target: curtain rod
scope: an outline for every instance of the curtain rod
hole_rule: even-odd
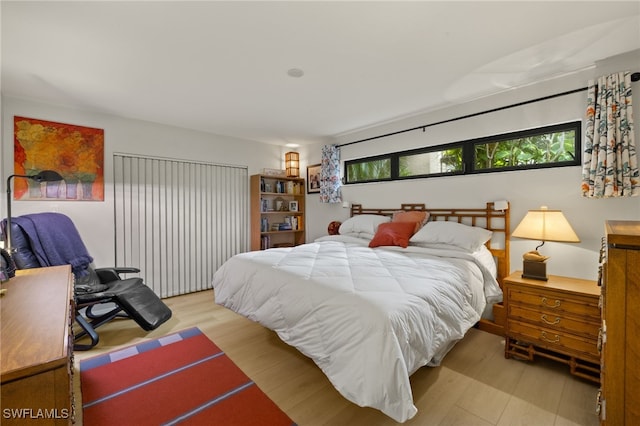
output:
[[[424,130],[429,127],[456,121],[499,111],[532,103],[572,94],[587,90],[588,86],[581,88],[543,97],[517,103],[505,106],[474,113],[461,116],[436,122],[411,128],[359,140],[338,145],[336,146],[341,147],[368,141],[395,135],[420,129]],[[636,72],[630,75],[633,82],[640,80],[640,72]]]

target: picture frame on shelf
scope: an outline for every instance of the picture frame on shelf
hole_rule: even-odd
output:
[[[287,207],[288,207],[283,198],[279,197],[278,197],[274,199],[274,207],[275,211],[287,211]]]
[[[307,194],[316,193],[320,193],[320,182],[321,164],[315,164],[307,167]]]
[[[289,211],[296,212],[298,211],[298,201],[289,201]]]

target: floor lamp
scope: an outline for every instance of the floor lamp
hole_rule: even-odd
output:
[[[7,199],[7,204],[6,241],[6,249],[11,257],[13,254],[11,246],[11,204],[12,200],[11,193],[11,179],[16,177],[30,179],[38,183],[60,181],[64,178],[57,172],[50,170],[44,170],[34,175],[16,175],[18,174],[10,175],[7,179],[6,185]]]

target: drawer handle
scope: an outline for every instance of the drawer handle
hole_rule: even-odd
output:
[[[541,320],[547,324],[550,325],[555,325],[560,323],[561,319],[562,318],[557,317],[556,316],[555,321],[551,322],[552,321],[547,320],[546,314],[542,314],[541,316]]]
[[[560,307],[561,303],[559,299],[558,301],[557,298],[553,304],[549,303],[547,298],[543,296],[542,300],[542,304],[546,306],[547,307],[556,308]]]
[[[547,332],[543,331],[541,333],[541,339],[549,343],[558,343],[560,340],[560,336],[556,334],[554,340],[547,338],[546,333]]]
[[[601,264],[598,268],[598,274],[597,281],[597,285],[601,287],[602,286],[603,274],[603,268]]]
[[[598,353],[602,353],[603,343],[603,332],[601,327],[599,330],[597,342],[597,347]]]

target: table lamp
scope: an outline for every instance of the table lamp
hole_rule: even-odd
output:
[[[549,280],[546,273],[546,260],[550,257],[541,255],[538,250],[546,241],[561,242],[580,242],[580,240],[563,214],[561,210],[549,210],[546,206],[542,206],[539,210],[529,210],[510,236],[526,239],[540,240],[541,244],[537,246],[535,250],[528,252],[523,255],[523,272],[522,277],[545,281]]]

